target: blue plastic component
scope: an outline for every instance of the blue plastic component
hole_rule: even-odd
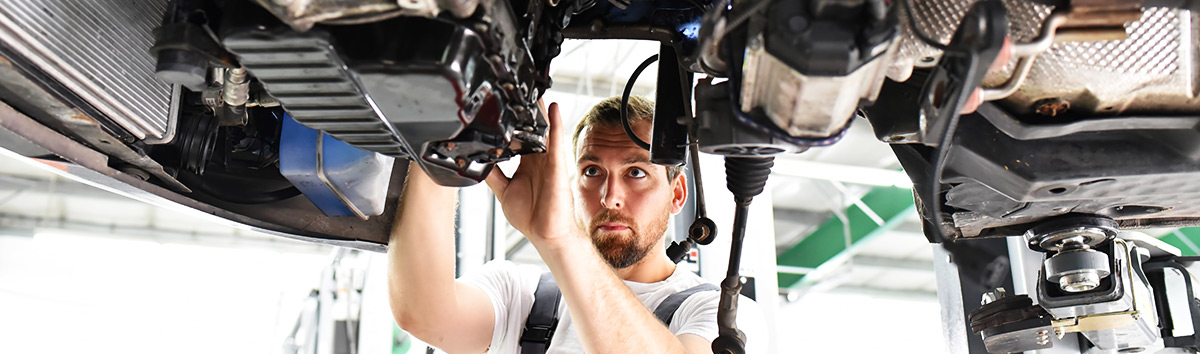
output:
[[[324,133],[299,124],[289,115],[285,114],[281,136],[279,165],[281,174],[290,181],[314,204],[325,214],[331,216],[357,216],[364,219],[382,213],[390,180],[394,159],[384,155],[356,148]]]

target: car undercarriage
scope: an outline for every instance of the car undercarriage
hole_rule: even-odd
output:
[[[838,143],[852,124],[869,124],[880,143],[889,145],[909,178],[925,236],[948,260],[937,276],[961,278],[956,290],[965,352],[1067,351],[1071,352],[1197,351],[1200,347],[1200,310],[1186,265],[1194,261],[1169,245],[1127,230],[1200,226],[1200,94],[1200,2],[1184,0],[823,0],[805,1],[653,0],[254,0],[58,1],[4,0],[0,10],[0,147],[27,157],[69,161],[78,175],[96,176],[98,183],[158,202],[180,205],[282,236],[375,251],[384,250],[409,159],[444,186],[473,186],[499,164],[523,154],[545,153],[548,124],[538,100],[555,85],[549,73],[566,39],[626,39],[656,41],[662,49],[637,69],[623,92],[626,100],[638,75],[651,64],[657,66],[653,131],[650,142],[629,134],[660,165],[695,167],[701,153],[722,156],[737,211],[732,230],[720,230],[705,216],[703,191],[695,197],[695,220],[668,252],[677,258],[716,237],[732,237],[732,254],[739,254],[749,206],[768,180],[774,157]],[[740,353],[735,328],[723,327],[722,349]],[[742,285],[732,280],[722,290],[736,295]],[[729,278],[737,280],[737,257],[731,257]],[[1067,334],[1082,344],[1064,350]]]

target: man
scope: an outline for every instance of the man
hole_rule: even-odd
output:
[[[686,177],[677,169],[650,164],[648,152],[633,144],[619,125],[619,100],[611,98],[593,108],[576,129],[573,141],[576,162],[572,164],[560,150],[566,148],[557,103],[548,108],[550,128],[546,154],[524,155],[510,179],[497,169],[485,180],[500,201],[508,221],[530,240],[553,274],[564,300],[558,314],[559,320],[547,353],[711,353],[711,342],[717,335],[718,291],[696,292],[681,304],[667,327],[651,311],[669,296],[704,282],[698,276],[677,267],[664,253],[664,236],[670,215],[681,211],[687,196]],[[399,325],[418,338],[449,353],[519,353],[520,338],[532,306],[541,271],[531,266],[519,267],[510,262],[493,262],[479,273],[454,280],[454,190],[437,185],[412,164],[389,245],[391,307]],[[741,298],[738,325],[747,334],[748,353],[764,353],[768,344],[761,318],[752,300]],[[633,97],[628,108],[634,130],[644,141],[649,136],[653,106],[648,100]]]

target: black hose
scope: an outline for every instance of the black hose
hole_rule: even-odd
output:
[[[628,101],[634,84],[642,72],[651,64],[658,60],[659,55],[655,54],[645,60],[639,66],[633,73],[630,79],[627,82],[622,97],[620,109],[620,118],[623,129],[629,138],[638,146],[645,150],[650,150],[650,145],[636,136],[632,129],[628,119]]]
[[[942,243],[947,240],[947,236],[944,227],[945,222],[943,214],[940,209],[941,203],[941,180],[945,166],[945,161],[949,153],[953,138],[953,134],[956,129],[960,115],[954,114],[948,118],[945,130],[943,131],[942,138],[935,152],[934,162],[933,160],[931,178],[929,182],[926,186],[930,200],[926,201],[926,217],[932,223],[933,231],[932,235],[934,239],[935,243]]]

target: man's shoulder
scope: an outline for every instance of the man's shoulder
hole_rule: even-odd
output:
[[[687,270],[681,270],[671,276],[670,280],[679,291],[704,284],[720,285],[716,283],[703,278],[694,272]]]

